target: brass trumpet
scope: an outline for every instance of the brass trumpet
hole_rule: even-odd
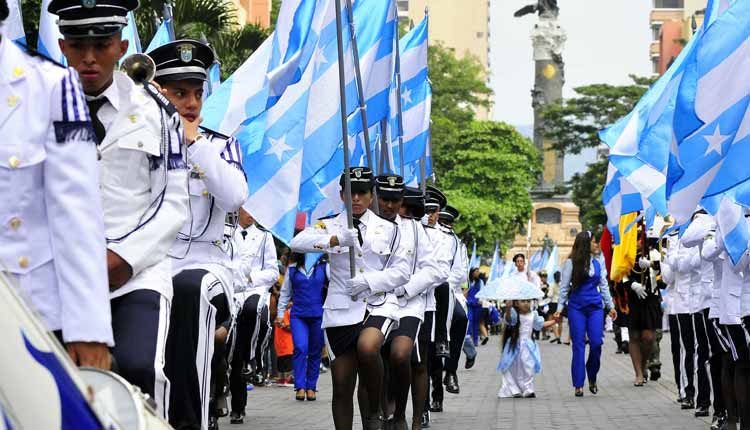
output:
[[[149,82],[153,80],[155,75],[156,67],[155,63],[151,57],[145,54],[140,54],[136,53],[131,55],[124,59],[120,67],[120,69],[128,75],[134,82],[141,84]]]

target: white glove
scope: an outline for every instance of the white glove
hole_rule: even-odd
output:
[[[339,241],[339,246],[344,247],[351,247],[358,243],[358,230],[354,228],[350,228],[352,229],[347,229],[342,231],[341,233],[337,235],[338,243]]]
[[[393,292],[394,293],[396,297],[401,297],[406,295],[406,291],[404,287],[402,286],[401,286],[394,289]]]
[[[347,286],[352,300],[357,301],[370,296],[372,292],[366,280],[363,276],[359,275],[354,278],[347,280]]]
[[[644,270],[649,268],[650,266],[650,261],[647,259],[643,257],[641,257],[638,262],[639,267]]]
[[[631,288],[636,294],[642,300],[646,298],[647,296],[646,288],[641,284],[637,282],[632,282],[631,284]]]

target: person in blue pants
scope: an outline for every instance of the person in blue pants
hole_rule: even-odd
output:
[[[576,397],[582,397],[584,382],[588,375],[589,389],[593,395],[598,392],[597,382],[603,339],[604,315],[606,309],[613,320],[617,317],[607,283],[607,272],[604,262],[596,256],[600,253],[598,242],[591,232],[581,232],[576,237],[570,256],[565,262],[560,286],[559,305],[555,318],[559,320],[562,310],[567,306],[573,349],[571,369],[572,379]],[[588,361],[585,356],[586,338],[590,346]]]
[[[328,281],[326,257],[321,258],[308,273],[305,268],[305,255],[293,253],[281,290],[278,305],[278,315],[282,316],[291,298],[293,304],[290,314],[290,323],[294,348],[293,357],[295,398],[300,401],[316,401],[317,383],[320,371],[321,356],[324,340],[323,332],[321,327],[322,323],[324,292],[327,287]],[[283,323],[277,318],[276,324]]]
[[[468,334],[473,342],[474,346],[478,346],[479,334],[479,327],[481,323],[482,309],[482,305],[479,299],[476,298],[476,294],[481,290],[483,283],[479,276],[479,268],[471,268],[470,275],[470,286],[466,293],[469,323]]]

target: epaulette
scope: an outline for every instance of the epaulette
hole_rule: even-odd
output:
[[[426,229],[435,229],[435,227],[433,226],[428,225],[430,224],[423,224],[423,227]]]
[[[334,213],[336,214],[329,215],[324,217],[318,218],[318,221],[326,220],[335,218],[336,217],[341,213]]]
[[[54,60],[22,43],[15,42],[25,53],[32,57],[38,58],[62,68],[67,69],[67,66],[59,62]]]
[[[378,217],[382,219],[391,223],[391,224],[395,224],[397,223],[393,220],[388,219],[384,217],[379,214],[378,213]]]
[[[219,138],[226,140],[230,139],[230,136],[225,135],[216,131],[203,126],[199,126],[199,129],[211,134],[212,135]]]

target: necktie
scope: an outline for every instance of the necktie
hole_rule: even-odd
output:
[[[243,240],[246,239],[247,235],[247,231],[243,231],[245,230],[241,231],[241,234],[243,238]]]
[[[356,229],[357,229],[358,239],[360,246],[362,246],[363,242],[362,232],[361,231],[360,227],[362,223],[359,219],[355,218],[354,220],[353,218],[353,224]]]
[[[97,99],[91,100],[87,102],[89,109],[95,134],[97,138],[99,144],[102,142],[105,136],[106,132],[105,128],[98,116],[98,112],[100,109],[108,100],[105,96]]]

